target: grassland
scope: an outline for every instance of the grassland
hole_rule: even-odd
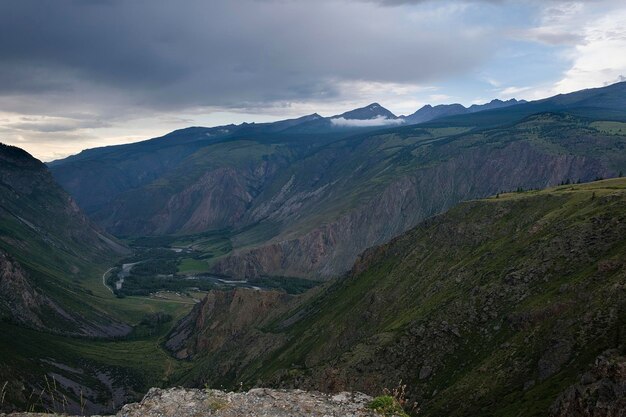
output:
[[[185,274],[202,273],[209,272],[210,268],[207,262],[201,260],[190,258],[182,258],[178,266],[178,273]]]
[[[591,122],[590,126],[602,132],[611,134],[620,135],[626,135],[626,122],[606,121],[598,121],[596,122]]]

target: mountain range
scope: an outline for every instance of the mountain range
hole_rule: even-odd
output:
[[[325,280],[347,271],[361,251],[388,240],[462,200],[481,197],[518,188],[542,188],[564,182],[615,176],[624,169],[623,141],[605,128],[608,122],[626,117],[623,100],[626,82],[606,87],[543,100],[432,120],[423,124],[376,127],[332,127],[332,120],[370,121],[394,116],[377,104],[329,118],[313,116],[294,121],[209,128],[189,128],[145,142],[91,150],[49,165],[55,177],[102,228],[117,236],[189,234],[220,230],[228,234],[234,251],[208,261],[213,272],[239,278],[266,276],[291,276]],[[600,111],[608,117],[594,118]]]
[[[401,117],[407,124],[417,124],[449,116],[464,114],[469,114],[488,110],[492,110],[526,103],[525,100],[510,99],[505,101],[495,99],[490,102],[482,105],[474,104],[467,108],[460,104],[435,105],[437,106],[426,105],[421,108],[411,115]]]
[[[0,145],[0,375],[2,410],[30,409],[77,413],[105,413],[139,397],[151,386],[272,386],[327,391],[360,390],[374,396],[402,385],[407,401],[416,402],[422,415],[543,416],[617,415],[624,407],[625,326],[626,184],[622,177],[626,167],[626,82],[535,101],[497,101],[467,108],[457,105],[426,107],[409,116],[396,116],[377,103],[331,117],[316,114],[278,122],[185,128],[148,141],[88,150],[46,166],[19,148]],[[133,284],[143,290],[125,294],[119,287]]]

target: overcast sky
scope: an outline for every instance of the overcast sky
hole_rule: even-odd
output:
[[[46,162],[91,147],[135,141],[158,136],[180,127],[274,120],[312,113],[331,115],[376,101],[397,114],[410,114],[423,105],[458,102],[466,105],[511,97],[533,99],[616,82],[626,77],[626,0],[561,1],[557,0],[477,0],[473,1],[407,0],[1,0],[0,5],[0,141],[22,147]]]

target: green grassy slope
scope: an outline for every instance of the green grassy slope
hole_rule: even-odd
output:
[[[48,410],[58,412],[109,412],[126,401],[135,400],[150,387],[164,384],[168,376],[178,364],[167,356],[160,346],[163,337],[177,319],[190,311],[194,303],[191,299],[172,301],[132,297],[118,300],[103,284],[103,275],[121,256],[128,256],[128,249],[93,225],[82,213],[67,194],[54,181],[44,165],[20,149],[0,144],[0,387],[4,387],[0,410],[25,409]],[[81,411],[81,397],[85,407]]]
[[[173,359],[161,348],[163,337],[170,329],[173,323],[189,312],[193,303],[177,303],[126,297],[127,306],[119,305],[110,308],[126,314],[126,318],[135,325],[133,333],[123,339],[113,340],[99,340],[61,336],[33,330],[5,322],[0,323],[0,384],[5,385],[3,402],[0,410],[28,410],[61,413],[111,413],[126,403],[139,400],[149,388],[169,385],[171,373],[187,365]],[[171,314],[174,320],[159,324],[148,324],[145,319],[150,312]]]
[[[261,327],[264,332],[286,340],[282,346],[260,355],[238,375],[220,373],[218,362],[229,358],[227,351],[208,357],[199,352],[192,370],[182,378],[189,383],[195,382],[268,384],[328,390],[356,389],[375,394],[405,383],[410,397],[421,405],[420,415],[429,416],[543,416],[560,392],[575,382],[601,352],[613,348],[624,349],[626,325],[626,179],[614,179],[536,191],[502,194],[496,197],[463,203],[446,213],[429,220],[387,244],[364,253],[348,276],[290,313]],[[247,353],[256,347],[242,348]]]

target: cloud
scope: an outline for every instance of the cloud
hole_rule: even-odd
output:
[[[107,127],[111,124],[98,120],[85,120],[62,117],[36,116],[37,117],[28,116],[19,117],[15,120],[6,122],[2,124],[3,128],[7,130],[13,130],[23,132],[36,132],[45,133],[68,132],[72,132],[84,129],[89,129]]]
[[[555,1],[548,7],[543,9],[539,25],[524,30],[511,32],[513,37],[557,47],[552,53],[552,59],[556,62],[560,62],[563,68],[554,79],[546,79],[521,87],[501,85],[496,89],[501,98],[517,97],[532,100],[569,92],[611,84],[620,80],[620,76],[626,73],[626,29],[623,24],[626,19],[626,4],[616,0],[597,0],[585,2],[580,1],[560,2]]]
[[[186,122],[174,122],[176,118],[193,119],[195,124],[204,123],[208,114],[245,114],[240,121],[253,118],[250,114],[265,115],[266,119],[298,116],[304,113],[341,111],[370,102],[391,98],[398,110],[412,112],[422,102],[415,95],[441,81],[481,66],[493,53],[494,37],[477,22],[462,22],[463,8],[447,13],[448,8],[436,5],[437,13],[429,13],[432,6],[411,10],[362,1],[240,0],[186,0],[182,3],[164,0],[100,1],[56,0],[0,1],[0,110],[14,115],[38,118],[36,122],[13,121],[3,124],[3,140],[17,142],[25,140],[59,143],[71,133],[102,136],[103,143],[110,143],[112,137],[127,138],[121,128],[137,132],[132,123],[144,123],[142,133],[152,135],[156,125],[166,129],[184,127]],[[49,151],[28,148],[31,152],[46,159]],[[154,119],[164,119],[172,115],[171,124],[155,123]],[[102,126],[102,120],[119,130]],[[36,132],[48,134],[48,139],[43,138]],[[460,30],[450,32],[451,24]]]
[[[322,1],[314,3],[299,1],[216,0],[211,2],[188,0],[182,5],[163,0],[110,1],[86,2],[63,0],[0,2],[0,95],[17,97],[38,94],[61,97],[63,102],[98,107],[121,105],[123,114],[129,106],[166,110],[207,106],[234,108],[262,106],[266,103],[307,99],[332,101],[340,97],[339,83],[354,80],[416,84],[435,81],[479,65],[489,54],[491,41],[488,34],[470,30],[448,31],[446,17],[434,21],[391,8],[381,8],[372,3]]]
[[[399,125],[404,123],[404,119],[389,119],[382,115],[375,118],[362,120],[356,119],[345,119],[344,117],[334,118],[330,119],[332,126],[343,127],[365,127],[388,126]]]
[[[512,35],[521,39],[544,43],[550,45],[575,45],[580,42],[583,38],[578,32],[571,32],[562,28],[548,27],[539,27],[535,28],[532,28],[515,33]]]
[[[626,76],[622,75],[620,75],[612,82],[606,82],[605,85],[609,85],[615,83],[621,82],[625,82],[626,80]]]
[[[623,24],[626,20],[626,7],[623,10],[609,14],[599,19],[590,22],[582,28],[583,39],[571,53],[572,66],[566,71],[562,79],[555,84],[555,92],[566,92],[603,85],[607,83],[616,82],[626,71],[626,28]]]
[[[514,98],[519,96],[520,94],[528,91],[532,89],[532,87],[520,87],[510,86],[512,87],[507,87],[499,91],[500,98],[501,97],[510,98]]]
[[[445,94],[431,94],[433,95],[429,95],[429,100],[433,103],[449,103],[453,98],[452,96]]]
[[[390,6],[413,5],[427,3],[432,2],[433,4],[437,0],[360,0],[360,1],[376,3],[383,5]],[[461,3],[500,3],[504,0],[462,0]]]

